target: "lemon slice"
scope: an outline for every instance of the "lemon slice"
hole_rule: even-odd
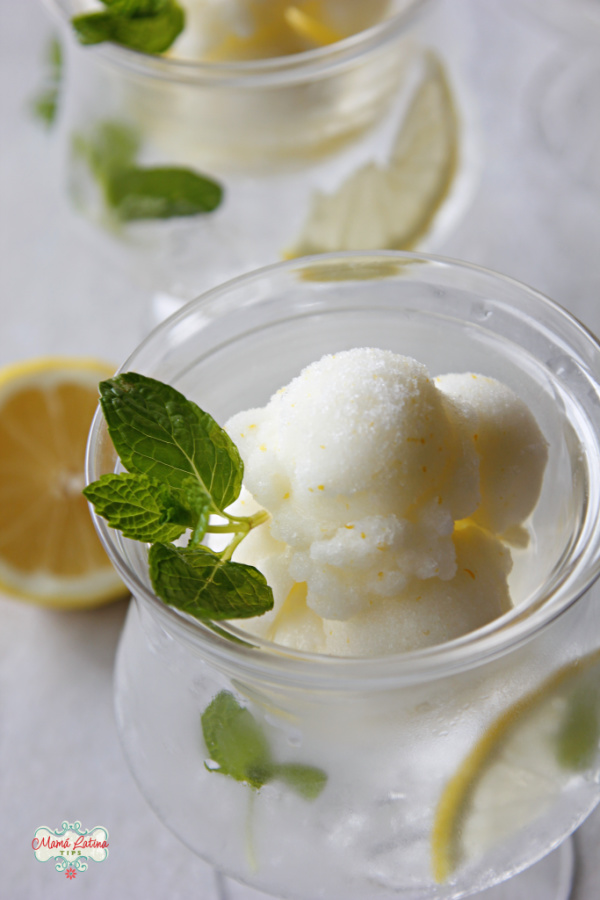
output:
[[[600,651],[561,669],[540,688],[503,713],[477,743],[447,785],[439,801],[432,834],[432,861],[435,878],[439,882],[446,881],[459,864],[478,857],[535,820],[553,805],[558,796],[577,775],[597,763],[600,746]]]
[[[0,590],[45,605],[64,609],[98,605],[124,595],[126,590],[110,563],[95,532],[87,504],[81,493],[84,483],[84,457],[88,432],[98,401],[98,382],[114,371],[104,363],[85,359],[44,358],[6,367],[0,373]]]
[[[220,29],[213,26],[213,30],[223,31],[223,37],[203,57],[211,61],[244,60],[278,57],[297,53],[339,41],[346,35],[328,22],[327,3],[322,0],[298,0],[294,5],[285,0],[240,0],[233,7],[236,12],[227,26],[222,21]]]
[[[340,41],[342,38],[342,34],[322,20],[318,15],[312,15],[299,7],[290,5],[285,8],[284,13],[284,19],[290,28],[300,36],[302,36],[313,42],[315,46],[323,46]]]
[[[315,193],[311,201],[307,218],[297,243],[283,255],[288,258],[337,251],[382,249],[410,249],[427,233],[452,184],[457,168],[459,127],[451,90],[441,60],[429,50],[424,56],[424,73],[417,87],[399,132],[394,141],[389,161],[384,167],[371,161],[349,176],[333,194]]]

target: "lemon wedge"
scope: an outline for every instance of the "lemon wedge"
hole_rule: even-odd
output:
[[[81,493],[84,483],[84,459],[87,436],[98,401],[98,382],[112,374],[113,369],[104,363],[91,359],[43,358],[13,365],[0,371],[0,562],[0,591],[47,606],[68,609],[99,605],[126,594],[126,589],[112,567],[95,532],[87,504]]]
[[[576,775],[597,764],[600,750],[600,651],[561,669],[536,691],[515,704],[497,719],[473,748],[446,786],[438,805],[432,835],[432,864],[436,881],[445,882],[461,863],[477,858],[535,820],[550,808],[561,792]]]
[[[452,94],[442,61],[430,50],[424,56],[424,70],[392,147],[388,163],[384,166],[369,162],[349,176],[333,194],[316,192],[311,201],[306,221],[295,245],[283,254],[287,258],[338,251],[384,249],[411,249],[428,232],[439,209],[447,195],[457,170],[459,125]]]

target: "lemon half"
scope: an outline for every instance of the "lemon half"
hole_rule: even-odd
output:
[[[561,669],[540,688],[517,703],[500,716],[483,735],[446,786],[438,805],[432,835],[432,863],[436,882],[446,881],[460,864],[476,858],[534,821],[553,805],[559,795],[576,776],[597,764],[600,747],[600,651]]]
[[[86,501],[83,497],[85,447],[92,419],[98,403],[98,382],[115,371],[106,364],[93,359],[42,358],[9,366],[0,372],[0,590],[48,606],[67,609],[99,605],[124,595],[127,591],[111,565],[96,534]]]

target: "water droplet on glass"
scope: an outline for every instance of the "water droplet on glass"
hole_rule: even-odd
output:
[[[485,302],[475,302],[472,306],[472,315],[474,319],[481,321],[485,321],[489,319],[493,314],[493,309],[488,306]]]
[[[578,365],[568,356],[562,354],[551,358],[547,362],[548,368],[554,373],[559,376],[563,376],[579,372]]]

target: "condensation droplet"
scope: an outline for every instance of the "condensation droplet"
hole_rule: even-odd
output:
[[[472,315],[474,319],[481,321],[487,321],[492,317],[493,313],[493,309],[484,302],[475,302],[472,306]]]

